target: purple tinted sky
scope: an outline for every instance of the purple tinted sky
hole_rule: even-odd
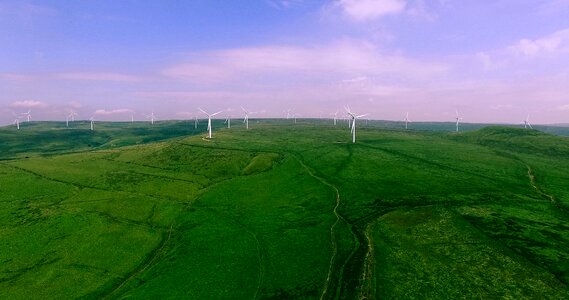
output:
[[[466,122],[504,122],[521,123],[529,113],[532,123],[569,123],[569,0],[501,0],[491,1],[469,0],[267,0],[245,1],[205,0],[181,1],[30,1],[2,0],[0,7],[0,124],[13,123],[14,115],[30,109],[35,120],[64,120],[69,111],[75,110],[83,120],[92,116],[100,120],[130,120],[132,113],[139,121],[152,111],[161,119],[184,119],[198,113],[197,107],[214,111],[231,108],[230,114],[239,117],[241,105],[264,117],[282,117],[289,108],[303,116],[326,117],[348,104],[358,113],[368,113],[376,119],[402,120],[407,110],[412,121],[452,121],[457,109]]]

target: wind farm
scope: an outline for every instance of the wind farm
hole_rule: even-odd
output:
[[[566,81],[569,73],[569,6],[564,0],[525,1],[299,0],[231,1],[74,1],[3,0],[0,7],[0,299],[318,299],[569,299],[569,86]]]
[[[4,237],[12,262],[3,264],[2,274],[19,274],[0,283],[3,297],[15,295],[44,298],[85,296],[115,298],[190,295],[217,298],[323,298],[394,297],[402,293],[426,296],[515,294],[565,296],[569,269],[562,263],[566,238],[564,174],[547,167],[553,161],[564,166],[569,145],[566,138],[516,126],[493,126],[456,134],[450,125],[446,131],[397,129],[395,121],[392,127],[358,127],[358,141],[353,143],[354,127],[334,126],[332,121],[304,120],[295,127],[285,119],[267,119],[248,131],[244,125],[227,128],[223,119],[212,119],[198,131],[181,121],[165,121],[154,127],[146,122],[99,122],[92,136],[88,127],[69,131],[63,123],[32,123],[32,130],[17,132],[8,139],[9,127],[0,128],[0,136],[11,143],[13,153],[6,151],[0,165],[3,194],[3,226],[11,225],[13,234]],[[38,149],[34,152],[14,141],[21,134],[35,134]],[[144,127],[156,140],[148,142],[127,138]],[[54,139],[69,140],[68,149],[48,150]],[[86,256],[72,245],[78,243],[101,254]],[[42,188],[23,193],[16,187],[26,182]],[[202,139],[213,127],[217,131],[210,143]],[[430,277],[428,282],[419,282],[419,268]],[[88,143],[72,145],[83,132]],[[501,285],[503,279],[515,276],[514,285]],[[28,282],[35,289],[43,292],[31,294]],[[542,235],[558,237],[553,240],[542,239]],[[24,248],[34,239],[35,248]],[[258,189],[258,185],[268,185],[272,189]],[[456,273],[446,268],[461,268]]]

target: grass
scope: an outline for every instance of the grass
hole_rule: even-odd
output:
[[[490,127],[463,133],[437,131],[386,129],[372,122],[358,129],[358,143],[352,145],[348,128],[302,120],[298,125],[267,120],[245,129],[237,125],[229,130],[214,122],[214,139],[206,140],[187,123],[165,122],[155,127],[136,123],[99,123],[96,131],[62,128],[60,123],[49,128],[33,122],[16,134],[0,129],[6,139],[0,169],[0,298],[52,299],[57,298],[167,298],[300,299],[409,298],[569,298],[569,239],[567,222],[569,151],[568,139],[532,130],[507,127]]]

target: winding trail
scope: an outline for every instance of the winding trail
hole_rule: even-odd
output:
[[[162,254],[163,250],[170,240],[172,233],[172,226],[170,226],[167,237],[163,240],[161,244],[155,249],[150,257],[142,264],[132,272],[105,295],[100,298],[103,299],[109,299],[119,290],[125,285],[137,276],[151,267],[158,258]]]
[[[530,166],[526,164],[527,170],[528,170],[527,174],[529,178],[531,186],[535,189],[537,193],[550,200],[550,201],[555,207],[564,212],[568,212],[566,208],[561,205],[556,201],[555,197],[551,195],[544,192],[537,184],[535,178],[535,176]]]
[[[375,265],[375,257],[373,243],[372,232],[375,222],[369,222],[364,232],[364,235],[367,241],[367,246],[368,250],[365,256],[361,281],[362,282],[360,291],[357,299],[372,299],[375,292],[375,285],[371,282],[373,274],[373,269]]]
[[[338,252],[336,239],[335,228],[340,221],[344,222],[350,227],[350,231],[354,237],[354,239],[357,239],[351,228],[346,220],[338,213],[338,209],[340,205],[340,196],[338,188],[328,182],[324,179],[314,174],[310,168],[299,158],[295,156],[296,159],[300,164],[308,173],[312,177],[316,179],[325,185],[331,188],[335,191],[336,195],[336,199],[334,209],[333,207],[333,212],[336,217],[336,221],[332,225],[330,228],[330,232],[332,248],[332,253],[329,264],[329,268],[327,276],[322,293],[320,297],[321,300],[325,298],[327,293],[329,289],[334,267],[334,263]],[[343,269],[345,266],[344,262],[340,271],[338,281],[340,285],[342,278]],[[352,255],[348,256],[351,257]]]

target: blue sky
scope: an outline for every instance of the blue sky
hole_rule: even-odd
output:
[[[532,123],[569,123],[569,0],[498,0],[494,1],[454,0],[274,0],[240,1],[203,0],[184,1],[22,1],[0,0],[0,124],[10,124],[17,114],[31,110],[35,120],[63,120],[70,111],[78,112],[80,119],[94,117],[99,120],[129,120],[131,115],[141,120],[153,110],[159,119],[183,119],[198,114],[198,107],[208,110],[232,109],[227,113],[239,117],[241,105],[263,117],[282,117],[284,110],[291,109],[306,117],[326,117],[349,104],[354,110],[378,119],[401,120],[408,110],[411,120],[451,121],[457,109],[466,122],[522,122],[529,113]]]

